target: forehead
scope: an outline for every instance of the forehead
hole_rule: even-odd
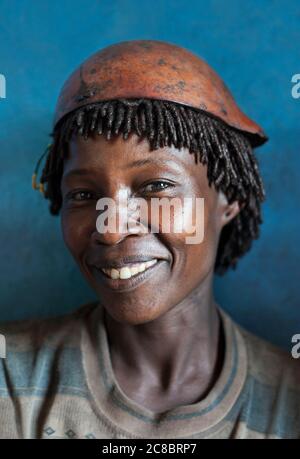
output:
[[[102,135],[98,135],[92,136],[85,140],[82,136],[75,137],[70,141],[68,158],[64,160],[64,175],[73,170],[79,168],[85,168],[95,172],[106,171],[116,171],[121,170],[126,171],[143,168],[160,169],[168,170],[189,176],[200,176],[206,173],[206,168],[201,164],[196,164],[194,156],[185,148],[178,149],[173,146],[167,146],[154,150],[150,149],[149,141],[144,138],[139,138],[136,134],[132,134],[125,141],[121,135],[108,140]]]

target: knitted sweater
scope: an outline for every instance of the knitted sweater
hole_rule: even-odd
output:
[[[254,336],[237,325],[224,311],[220,310],[225,337],[225,352],[222,370],[214,386],[202,400],[194,404],[179,406],[164,413],[157,414],[129,399],[120,387],[114,376],[106,331],[103,318],[104,310],[100,304],[90,303],[69,314],[54,318],[19,321],[0,324],[0,333],[6,337],[7,356],[0,360],[0,438],[99,438],[112,439],[149,438],[174,439],[229,438],[300,438],[300,363],[287,353]]]

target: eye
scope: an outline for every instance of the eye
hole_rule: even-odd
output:
[[[79,190],[77,191],[71,192],[67,194],[66,199],[69,201],[81,201],[90,200],[95,198],[95,194],[89,191],[83,190]]]
[[[176,186],[172,183],[167,181],[161,180],[155,180],[157,181],[153,181],[143,186],[142,189],[145,193],[151,193],[163,191],[164,189]]]

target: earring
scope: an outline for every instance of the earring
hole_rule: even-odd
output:
[[[48,144],[48,145],[46,148],[46,149],[39,159],[34,170],[34,172],[32,175],[32,179],[31,184],[32,182],[32,188],[35,190],[39,190],[45,197],[45,193],[44,184],[41,182],[37,183],[37,178],[38,170],[42,160],[49,152],[52,146],[52,144]]]

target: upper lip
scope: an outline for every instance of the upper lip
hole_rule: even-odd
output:
[[[135,264],[150,261],[154,259],[160,260],[165,259],[160,256],[152,255],[144,255],[138,254],[134,255],[121,256],[112,258],[105,257],[107,258],[99,259],[89,263],[90,265],[94,266],[98,269],[102,268],[107,269],[115,268],[119,269],[126,265],[131,264]]]

